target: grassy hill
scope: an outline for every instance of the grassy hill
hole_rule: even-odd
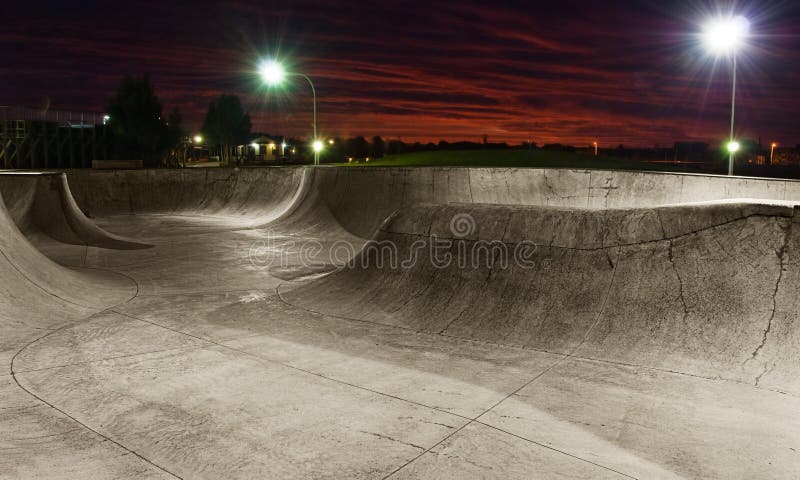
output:
[[[372,166],[449,166],[472,167],[524,167],[557,168],[601,169],[674,171],[697,171],[697,168],[690,165],[665,163],[654,164],[612,157],[595,157],[590,155],[577,153],[539,150],[479,150],[429,151],[392,155],[366,162],[345,163],[340,165],[365,167]]]

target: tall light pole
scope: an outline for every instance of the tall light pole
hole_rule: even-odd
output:
[[[732,68],[733,72],[730,132],[730,137],[728,145],[729,157],[728,175],[733,175],[734,161],[734,156],[740,145],[735,139],[735,132],[734,128],[737,70],[737,51],[744,45],[750,29],[750,22],[742,16],[731,16],[724,18],[719,18],[708,23],[703,30],[703,40],[706,47],[711,53],[717,56],[729,56],[732,60]]]
[[[287,72],[281,64],[273,60],[265,60],[259,67],[259,73],[264,82],[271,86],[276,86],[283,82],[287,76],[295,76],[304,78],[308,83],[311,89],[313,98],[313,133],[312,148],[314,152],[314,164],[319,166],[319,154],[324,147],[323,143],[317,139],[317,97],[316,90],[312,81],[307,75],[301,73],[291,72]]]
[[[594,152],[594,156],[597,157],[598,155],[598,143],[596,140],[594,143],[593,141]]]
[[[774,153],[775,149],[778,145],[777,143],[773,142],[771,145],[770,161],[770,165],[774,164],[773,163]]]

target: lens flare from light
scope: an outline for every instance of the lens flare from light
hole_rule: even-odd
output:
[[[711,21],[704,27],[702,37],[704,45],[709,52],[716,55],[729,55],[734,53],[744,45],[749,34],[750,30],[750,22],[744,17],[739,15],[731,17],[715,19]]]
[[[286,78],[286,72],[284,67],[279,63],[273,60],[267,60],[261,63],[258,70],[261,77],[266,84],[273,86],[280,84]]]

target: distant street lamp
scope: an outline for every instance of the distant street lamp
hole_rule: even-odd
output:
[[[200,135],[195,135],[193,139],[195,143],[200,144],[202,143],[203,139],[204,138]]]
[[[598,142],[594,141],[596,142],[593,142],[594,150],[594,156],[597,157],[598,155]]]
[[[775,149],[778,145],[777,143],[773,142],[771,145],[770,161],[770,165],[774,164],[773,163],[774,153]]]
[[[732,58],[733,81],[732,86],[731,119],[730,140],[728,145],[729,155],[729,162],[728,175],[733,175],[734,157],[739,148],[739,143],[735,141],[734,134],[737,64],[737,51],[744,45],[750,30],[750,22],[742,16],[731,16],[733,17],[722,18],[712,21],[705,26],[702,37],[705,45],[709,52],[717,56],[728,56]]]
[[[304,78],[310,85],[313,97],[313,136],[312,145],[314,152],[314,164],[319,166],[319,154],[322,150],[322,143],[317,140],[317,105],[316,90],[310,78],[306,74],[291,72],[286,72],[285,68],[281,64],[274,60],[264,60],[259,67],[259,73],[265,83],[271,86],[276,86],[283,82],[287,76],[298,76]]]

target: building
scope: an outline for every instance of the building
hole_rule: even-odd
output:
[[[106,126],[109,117],[101,113],[69,112],[50,110],[40,110],[21,107],[0,107],[0,168],[8,169],[71,168],[90,167],[95,160],[108,158],[111,145],[110,129]]]
[[[269,163],[281,161],[291,156],[296,151],[294,147],[287,144],[283,138],[277,138],[263,135],[254,139],[247,145],[241,145],[237,147],[237,152],[240,157],[245,159],[246,163]]]
[[[800,148],[776,148],[774,152],[772,165],[790,166],[800,167]]]

